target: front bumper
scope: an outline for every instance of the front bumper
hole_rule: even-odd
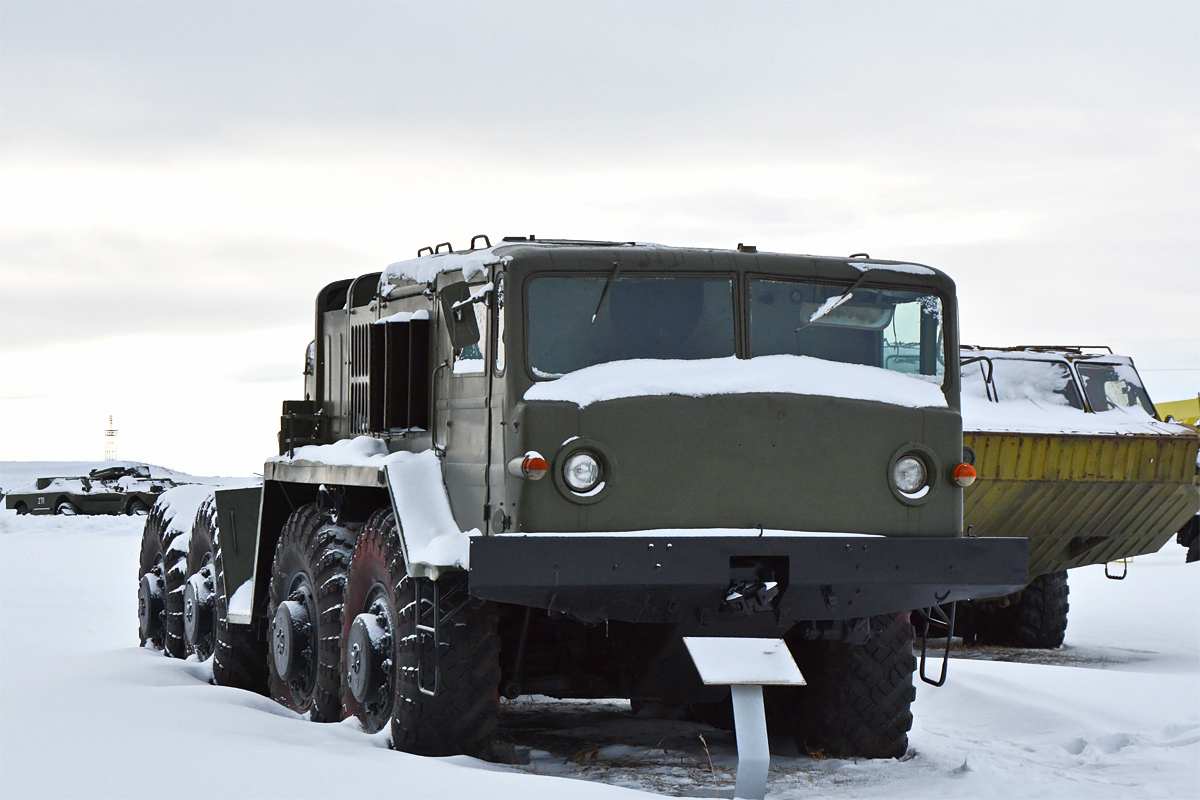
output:
[[[563,612],[586,621],[618,620],[643,623],[708,623],[732,618],[724,600],[749,562],[775,565],[780,592],[768,610],[779,626],[807,620],[842,620],[928,607],[937,603],[1002,596],[1023,589],[1028,582],[1028,541],[1023,538],[909,538],[821,534],[763,535],[705,535],[699,532],[649,532],[608,534],[508,534],[470,538],[470,595],[483,599]]]

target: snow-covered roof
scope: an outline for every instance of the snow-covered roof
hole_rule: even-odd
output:
[[[981,356],[996,360],[1053,361],[1083,360],[1088,361],[1094,360],[1106,363],[1132,364],[1132,359],[1126,356],[1109,353],[1086,353],[1073,349],[1040,348],[1015,348],[1011,349],[964,347],[960,351],[960,357],[964,359]]]
[[[828,361],[807,356],[771,355],[745,359],[733,357],[691,360],[663,360],[641,359],[608,362],[581,369],[551,381],[535,383],[524,394],[525,400],[552,400],[573,402],[581,408],[596,402],[628,397],[677,395],[693,397],[750,393],[779,393],[828,396],[876,401],[909,407],[946,407],[947,403],[939,385],[919,377],[871,366]]]
[[[485,249],[435,254],[397,262],[388,265],[380,274],[380,286],[401,284],[406,282],[427,283],[434,281],[439,274],[461,270],[468,281],[487,272],[487,268],[494,265],[507,263],[508,257],[497,255],[497,249],[507,245],[498,245]]]
[[[1182,426],[1158,421],[1138,407],[1119,407],[1108,411],[1093,413],[1044,399],[1027,398],[995,402],[970,394],[963,394],[961,401],[964,431],[977,432],[1034,433],[1100,435],[1188,435],[1193,433],[1190,429]]]
[[[713,248],[669,248],[665,245],[645,242],[597,242],[554,240],[503,242],[485,249],[431,254],[390,264],[380,273],[379,284],[380,294],[385,296],[392,287],[409,283],[429,284],[440,274],[461,270],[467,282],[486,274],[488,267],[500,264],[507,264],[511,256],[501,255],[500,251],[517,246],[554,248],[567,246],[622,247],[681,249],[714,252],[727,252]],[[878,271],[918,275],[936,275],[936,271],[926,266],[908,263],[888,263],[866,259],[846,259],[842,262],[861,272]],[[843,260],[836,257],[799,254],[771,253],[760,250],[759,255],[779,255],[828,260]]]
[[[862,272],[874,271],[878,270],[917,275],[932,275],[936,274],[935,270],[926,266],[907,263],[881,263],[868,260],[853,259],[845,262],[850,266]]]

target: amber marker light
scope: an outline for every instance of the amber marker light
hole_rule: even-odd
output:
[[[972,465],[965,463],[959,463],[954,469],[952,474],[954,482],[961,487],[967,487],[973,484],[977,477],[977,473],[975,469]]]
[[[531,480],[539,480],[547,474],[549,465],[545,458],[539,453],[535,451],[529,451],[523,456],[515,458],[508,462],[508,471],[515,476]]]

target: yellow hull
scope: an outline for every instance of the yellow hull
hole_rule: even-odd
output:
[[[975,450],[978,480],[964,492],[964,533],[984,537],[1023,536],[1030,540],[1029,578],[1046,573],[1155,552],[1200,508],[1200,489],[1196,485],[1198,436],[1023,434],[964,432],[964,443]]]

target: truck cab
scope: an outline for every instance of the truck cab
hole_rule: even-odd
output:
[[[838,712],[808,727],[810,747],[862,755],[903,755],[913,670],[908,610],[1016,591],[1028,581],[1026,540],[963,538],[963,486],[973,474],[963,459],[957,305],[953,280],[934,268],[903,262],[609,242],[476,237],[466,252],[441,245],[379,271],[328,285],[317,296],[314,341],[306,358],[305,399],[284,403],[279,455],[266,462],[262,492],[217,493],[219,536],[237,544],[222,555],[228,627],[272,644],[273,695],[301,711],[319,705],[319,679],[299,681],[293,644],[335,605],[341,632],[334,668],[356,689],[339,707],[377,728],[390,718],[398,746],[422,753],[433,735],[405,711],[454,691],[461,664],[445,631],[487,630],[464,647],[496,669],[462,684],[482,681],[499,693],[720,703],[722,688],[703,686],[682,649],[683,635],[785,638],[812,684],[830,686],[850,679],[827,648],[895,661],[888,723],[859,747],[829,730],[875,724]],[[331,579],[322,568],[344,557],[342,602],[313,599]],[[365,632],[387,629],[417,650],[393,652]],[[469,737],[430,747],[430,752],[473,752]]]

